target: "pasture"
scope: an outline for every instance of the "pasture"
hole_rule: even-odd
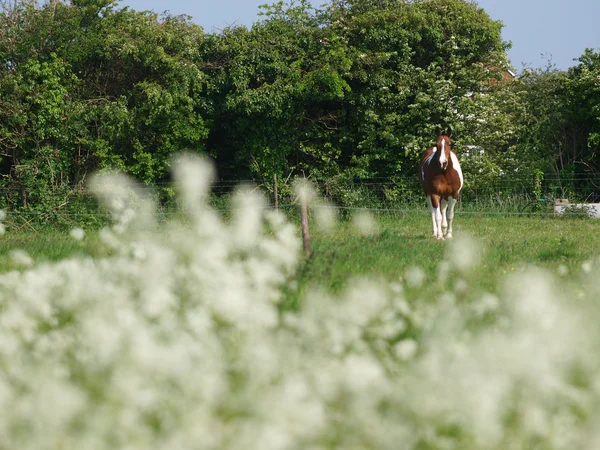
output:
[[[249,197],[250,207],[233,212],[226,221],[203,208],[191,214],[189,223],[152,224],[146,231],[105,234],[92,230],[79,242],[66,231],[47,229],[10,231],[0,238],[0,399],[8,412],[0,426],[5,448],[36,449],[82,448],[92,441],[97,449],[127,448],[276,449],[449,449],[476,450],[596,448],[600,393],[597,321],[600,315],[596,302],[600,288],[594,275],[600,265],[600,221],[570,218],[469,214],[456,214],[453,240],[438,241],[431,237],[431,216],[425,213],[376,214],[367,233],[350,218],[326,232],[312,220],[312,257],[302,256],[299,225],[271,213],[262,217]],[[14,250],[26,250],[29,260]]]
[[[336,293],[340,292],[350,279],[357,277],[379,277],[391,282],[403,279],[407,271],[415,267],[421,268],[427,280],[434,281],[438,274],[441,262],[445,260],[452,244],[451,240],[439,242],[430,237],[431,219],[426,212],[384,213],[375,214],[377,232],[366,236],[357,231],[350,220],[340,221],[332,232],[322,232],[311,219],[312,239],[312,257],[302,261],[294,280],[299,289],[287,292],[286,305],[293,305],[312,286],[316,285]],[[546,269],[569,284],[587,263],[600,256],[600,220],[565,217],[493,214],[477,212],[457,213],[457,243],[465,236],[474,240],[480,252],[478,263],[469,274],[470,282],[481,289],[495,293],[506,275],[531,265]],[[36,263],[57,261],[69,257],[100,257],[109,253],[99,240],[97,230],[89,231],[82,243],[74,240],[67,231],[48,227],[34,231],[28,228],[18,232],[9,232],[1,238],[0,255],[0,272],[19,268],[19,263],[11,259],[11,251],[18,249],[25,250]],[[436,289],[445,288],[433,283]]]
[[[593,237],[600,235],[600,221],[586,219],[486,214],[482,213],[459,214],[456,220],[456,239],[466,236],[473,238],[481,247],[481,259],[473,274],[484,287],[491,288],[502,275],[527,265],[534,265],[554,271],[562,266],[571,273],[579,271],[583,262],[600,255],[600,240]],[[429,278],[433,279],[452,242],[448,240],[439,242],[430,237],[431,219],[427,213],[408,213],[397,215],[383,215],[378,218],[379,232],[372,236],[362,236],[354,230],[350,222],[342,223],[336,232],[331,234],[317,234],[313,240],[314,257],[306,263],[302,276],[304,281],[316,280],[334,289],[340,286],[348,276],[367,275],[379,275],[392,279],[403,274],[409,268],[419,266]]]

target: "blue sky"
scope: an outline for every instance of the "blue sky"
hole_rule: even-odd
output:
[[[600,49],[600,0],[479,0],[477,3],[486,10],[491,17],[504,23],[503,38],[513,43],[513,48],[508,52],[512,65],[520,72],[525,67],[537,68],[546,66],[549,59],[558,69],[566,69],[576,64],[573,60],[579,57],[586,47]],[[139,10],[168,11],[173,14],[186,14],[192,16],[194,22],[202,26],[208,32],[233,24],[250,26],[258,19],[259,5],[275,1],[262,0],[126,0],[119,4]],[[312,4],[324,3],[319,0]]]

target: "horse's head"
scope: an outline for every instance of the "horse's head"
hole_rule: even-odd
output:
[[[451,135],[450,131],[446,132],[442,132],[439,128],[438,131],[436,146],[436,151],[439,155],[438,159],[441,171],[445,171],[447,169],[450,159],[451,143],[450,139]]]

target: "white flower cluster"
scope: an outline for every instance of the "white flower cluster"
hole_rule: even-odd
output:
[[[230,450],[424,449],[594,448],[599,439],[595,426],[600,417],[600,358],[594,352],[600,337],[594,326],[598,313],[583,301],[576,307],[564,300],[544,273],[531,272],[515,276],[504,295],[480,294],[472,305],[454,301],[469,288],[467,280],[454,292],[440,292],[438,301],[407,302],[403,283],[364,279],[353,281],[338,297],[315,288],[301,302],[298,312],[281,310],[282,292],[300,261],[299,231],[279,214],[264,211],[262,200],[253,193],[239,192],[232,219],[225,221],[205,203],[211,170],[201,161],[186,158],[177,171],[189,220],[156,224],[151,203],[129,196],[136,189],[119,177],[97,181],[105,202],[117,215],[117,226],[102,233],[113,253],[98,259],[72,259],[0,275],[0,448],[27,450],[64,449],[201,449]],[[448,257],[444,264],[444,278],[468,275],[469,268],[477,265],[478,252],[469,251],[467,264]],[[407,289],[416,290],[431,282],[420,268],[407,272]]]
[[[6,231],[6,227],[3,222],[5,221],[6,217],[6,213],[4,210],[0,210],[0,236],[4,235]]]

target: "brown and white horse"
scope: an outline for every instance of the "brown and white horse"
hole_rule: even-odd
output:
[[[463,186],[463,176],[459,161],[455,153],[451,150],[450,133],[445,133],[438,129],[436,146],[429,148],[422,153],[419,169],[419,179],[425,193],[432,219],[433,227],[433,236],[440,240],[446,238],[452,238],[452,226],[454,215],[454,207]]]

